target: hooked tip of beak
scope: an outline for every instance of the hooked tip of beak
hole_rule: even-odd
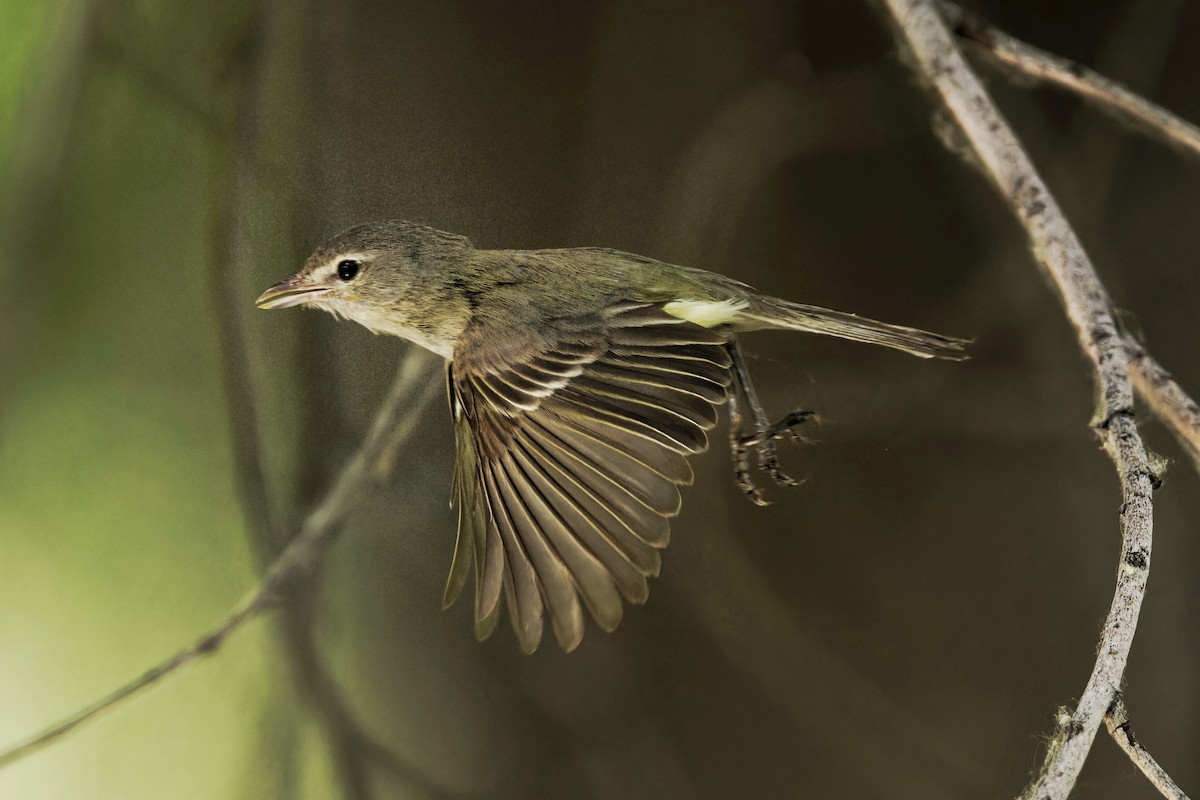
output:
[[[320,296],[330,291],[328,287],[322,286],[305,285],[302,276],[297,274],[267,289],[255,300],[255,304],[258,308],[267,309],[287,308],[308,303]]]

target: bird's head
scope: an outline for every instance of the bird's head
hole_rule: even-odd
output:
[[[454,267],[469,258],[472,249],[469,241],[464,237],[403,221],[385,221],[358,225],[339,234],[318,248],[308,259],[299,272],[263,292],[256,300],[258,308],[273,309],[305,305],[319,308],[356,321],[374,331],[409,337],[409,327],[425,322],[422,318],[434,308],[432,301],[440,294],[439,290],[455,272]]]

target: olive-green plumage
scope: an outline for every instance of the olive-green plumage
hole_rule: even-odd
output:
[[[603,629],[614,630],[622,615],[622,601],[644,603],[668,538],[668,519],[680,511],[679,486],[692,482],[686,457],[702,450],[734,383],[745,393],[734,341],[737,333],[769,328],[815,332],[895,348],[923,357],[965,359],[965,341],[758,294],[749,286],[719,275],[608,249],[475,250],[466,238],[406,222],[388,221],[352,227],[320,247],[296,275],[261,294],[257,304],[266,309],[308,304],[427,347],[447,359],[447,377],[456,438],[455,498],[459,508],[459,536],[444,602],[450,604],[474,571],[476,632],[481,638],[492,632],[504,594],[515,633],[527,653],[538,647],[546,616],[561,647],[572,650],[582,638],[584,606]],[[761,446],[766,430],[760,424],[755,441]]]

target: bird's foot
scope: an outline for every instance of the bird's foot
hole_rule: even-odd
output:
[[[762,507],[769,504],[760,489],[755,486],[749,471],[749,452],[752,447],[757,450],[760,469],[766,472],[776,484],[783,486],[796,486],[799,482],[782,472],[777,450],[776,441],[788,435],[798,441],[803,441],[795,428],[816,417],[813,411],[799,410],[790,413],[781,420],[762,429],[749,436],[733,437],[732,444],[735,473],[735,483],[752,502]]]

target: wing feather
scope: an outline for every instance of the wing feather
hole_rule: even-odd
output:
[[[661,566],[659,548],[649,544],[636,534],[632,527],[616,513],[552,452],[531,437],[521,442],[529,458],[539,465],[570,505],[563,512],[586,545],[606,566],[627,598],[634,602],[642,602],[647,594],[645,578],[657,575]],[[642,516],[662,520],[665,529],[665,518],[643,512]]]
[[[728,382],[726,376],[729,364],[722,365],[703,359],[669,356],[665,352],[658,355],[648,355],[639,350],[627,350],[620,352],[614,351],[609,352],[600,364],[603,368],[622,372],[626,371],[676,377],[682,385],[692,388],[700,388],[691,384],[701,382],[719,390],[724,390]]]
[[[503,579],[504,561],[498,536],[488,534],[488,526],[494,527],[487,509],[487,495],[480,490],[479,460],[474,437],[468,418],[454,383],[452,366],[447,364],[446,375],[455,430],[456,460],[452,494],[458,510],[458,531],[455,552],[443,599],[443,608],[449,607],[461,592],[473,562],[475,566],[475,617],[479,638],[486,638],[493,628]]]
[[[592,616],[606,632],[615,629],[622,616],[622,605],[612,573],[581,540],[595,530],[590,521],[558,486],[545,469],[530,457],[521,439],[517,439],[512,454],[513,464],[517,471],[511,475],[546,539],[568,570]]]
[[[688,344],[669,346],[654,346],[622,345],[618,343],[610,347],[610,355],[617,357],[642,357],[667,359],[694,364],[697,369],[707,369],[709,364],[720,369],[729,369],[731,362],[728,352],[723,348],[716,348],[705,346]]]
[[[610,419],[625,423],[633,423],[654,431],[678,443],[690,452],[701,452],[707,449],[708,439],[703,425],[680,415],[660,411],[651,404],[613,392],[597,391],[591,386],[577,389],[574,382],[556,394],[555,398],[573,404],[576,408],[593,409]]]
[[[543,601],[537,576],[530,560],[517,535],[507,507],[498,488],[493,468],[490,464],[485,471],[484,480],[488,496],[496,499],[491,505],[491,513],[496,524],[495,532],[502,541],[508,568],[506,572],[507,583],[510,587],[509,614],[513,629],[524,651],[530,653],[536,649],[541,639],[543,626]]]
[[[483,395],[503,413],[511,416],[520,411],[531,411],[537,409],[540,399],[521,390],[496,375],[472,376],[471,382],[475,389]]]
[[[476,632],[487,632],[495,624],[502,592],[517,639],[527,653],[539,646],[547,613],[558,644],[569,652],[583,636],[583,606],[606,632],[620,624],[624,601],[642,604],[648,596],[647,578],[658,574],[669,537],[669,519],[680,511],[680,487],[693,481],[687,456],[705,450],[730,382],[730,362],[725,335],[664,313],[659,303],[620,303],[594,317],[558,320],[523,342],[508,328],[503,352],[487,346],[498,332],[480,321],[463,333],[448,374],[458,447],[454,495],[459,508],[459,538],[445,596],[448,605],[460,592],[473,561],[476,569]]]
[[[633,404],[644,407],[647,413],[654,414],[658,412],[668,414],[694,426],[702,432],[716,425],[716,410],[712,403],[694,393],[681,393],[668,389],[664,391],[654,391],[646,384],[639,386],[632,382],[604,380],[592,369],[588,374],[573,381],[572,387],[581,392],[589,392],[604,400],[597,403],[602,405],[607,401],[615,401],[625,404]]]
[[[655,441],[635,434],[620,426],[599,424],[588,418],[575,415],[566,416],[554,414],[548,426],[553,428],[557,437],[570,442],[575,449],[593,459],[602,460],[616,458],[619,464],[627,460],[636,461],[635,468],[648,469],[676,485],[689,485],[693,479],[693,473],[687,460],[677,451],[666,447]],[[543,419],[540,414],[535,417],[535,421]]]
[[[515,540],[515,549],[521,549],[526,553],[542,589],[544,602],[558,643],[566,651],[573,650],[582,639],[583,629],[582,613],[571,572],[550,545],[536,515],[540,509],[530,510],[530,502],[537,504],[535,497],[519,469],[515,468],[511,452],[500,461],[493,463],[491,472],[499,491],[497,499],[503,506],[505,515],[510,522],[510,530]]]
[[[545,426],[539,421],[530,421],[525,430],[540,442],[557,447],[571,469],[588,483],[592,489],[606,498],[612,506],[620,507],[625,514],[635,514],[641,510],[628,501],[634,501],[646,510],[663,517],[677,515],[680,505],[680,496],[675,483],[644,467],[624,454],[590,448],[586,439],[574,436],[569,426]]]
[[[684,346],[700,344],[714,344],[719,345],[725,342],[726,337],[688,323],[680,325],[669,325],[615,328],[612,332],[611,341],[615,346],[636,347]]]
[[[696,376],[682,376],[677,373],[637,369],[624,365],[618,367],[606,359],[599,362],[589,371],[591,379],[625,387],[646,394],[658,395],[669,402],[676,394],[683,395],[682,401],[692,403],[693,399],[703,401],[709,405],[703,407],[705,415],[712,410],[713,404],[724,403],[726,388],[722,385],[701,380],[697,380]]]
[[[553,412],[558,416],[598,429],[611,429],[642,438],[680,454],[691,454],[701,452],[705,449],[707,441],[696,442],[694,437],[685,431],[667,430],[665,425],[656,425],[645,419],[622,415],[620,409],[599,408],[567,387],[543,403],[542,407]]]

